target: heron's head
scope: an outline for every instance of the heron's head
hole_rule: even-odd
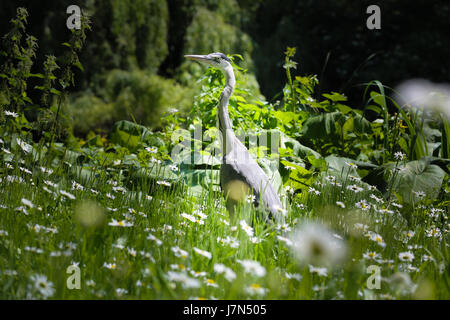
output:
[[[221,53],[211,53],[207,55],[185,55],[186,58],[211,66],[215,68],[222,69],[222,70],[229,66],[231,66],[231,61],[225,54]]]

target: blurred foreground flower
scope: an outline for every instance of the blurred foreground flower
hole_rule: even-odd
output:
[[[268,291],[268,289],[262,287],[258,284],[254,283],[249,286],[245,287],[245,292],[250,295],[253,296],[261,296],[265,295]]]
[[[169,281],[173,282],[177,282],[182,284],[183,288],[188,289],[195,288],[199,288],[201,284],[202,283],[198,280],[190,277],[184,272],[180,272],[168,271],[166,276]]]
[[[241,264],[244,269],[245,273],[246,273],[257,276],[258,277],[262,277],[266,275],[266,270],[258,261],[250,260],[239,260],[238,258],[237,262]]]
[[[219,274],[224,274],[225,278],[230,282],[231,282],[236,278],[236,274],[232,269],[227,267],[224,265],[219,263],[214,265],[214,271]]]
[[[418,286],[414,283],[413,283],[410,277],[407,273],[400,272],[396,272],[388,278],[387,277],[386,281],[389,285],[390,289],[396,293],[396,294],[405,295],[413,294]]]
[[[103,225],[105,221],[105,216],[103,208],[94,201],[85,201],[78,204],[75,209],[75,216],[77,221],[85,228],[97,228]]]
[[[406,104],[410,104],[412,107],[419,108],[423,108],[443,113],[446,117],[450,119],[450,85],[446,84],[438,84],[422,79],[411,79],[413,80],[408,80],[402,83],[396,88],[399,95],[399,100]]]
[[[341,262],[345,259],[347,252],[347,247],[344,241],[336,237],[323,225],[315,223],[305,223],[298,228],[291,238],[293,244],[292,249],[294,254],[298,259],[301,264],[308,264],[326,266],[330,266],[335,265]]]

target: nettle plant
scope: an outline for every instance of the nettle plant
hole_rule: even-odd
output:
[[[49,54],[42,66],[42,73],[33,73],[34,61],[36,57],[37,39],[26,33],[26,28],[28,13],[25,8],[18,8],[16,17],[11,20],[12,28],[2,39],[2,44],[0,52],[0,121],[7,125],[2,127],[1,134],[14,133],[26,136],[31,140],[32,133],[46,148],[51,148],[55,138],[60,138],[67,134],[61,109],[68,95],[67,89],[74,84],[74,75],[73,68],[83,69],[78,57],[86,38],[86,31],[90,29],[90,21],[86,14],[82,14],[80,29],[72,29],[69,41],[61,44],[67,49],[59,58]],[[29,93],[31,89],[37,90],[40,94],[40,100],[37,104],[30,98]],[[39,83],[32,88],[28,86],[32,83]]]

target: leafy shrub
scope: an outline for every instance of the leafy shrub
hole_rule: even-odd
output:
[[[185,110],[189,108],[192,95],[189,89],[177,84],[175,81],[167,79],[139,70],[132,71],[118,70],[112,70],[105,76],[104,87],[101,91],[100,95],[96,96],[91,93],[83,94],[72,100],[68,108],[72,116],[74,125],[74,129],[77,134],[84,135],[91,130],[100,129],[108,129],[114,122],[127,119],[154,128],[158,128],[161,124],[161,115],[170,108],[174,108]]]

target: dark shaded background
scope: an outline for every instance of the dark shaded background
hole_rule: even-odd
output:
[[[398,0],[379,1],[281,0],[256,1],[252,0],[122,0],[97,0],[87,1],[59,0],[41,1],[2,1],[0,5],[0,31],[3,36],[9,29],[9,20],[13,17],[18,6],[25,6],[30,14],[27,32],[38,38],[39,48],[36,68],[42,64],[46,54],[57,54],[63,48],[59,45],[68,39],[69,32],[65,27],[66,7],[75,3],[92,14],[93,25],[81,57],[85,72],[77,74],[77,84],[73,91],[89,90],[97,93],[102,85],[101,76],[112,69],[132,70],[137,68],[162,77],[181,81],[178,77],[186,50],[208,50],[242,54],[247,58],[250,71],[256,75],[262,93],[270,100],[280,92],[286,80],[283,67],[286,46],[297,47],[297,53],[293,60],[298,62],[297,74],[317,74],[320,80],[319,92],[340,91],[350,96],[350,104],[361,105],[362,99],[360,84],[376,79],[389,86],[395,86],[401,80],[419,77],[438,82],[448,82],[450,49],[450,2],[445,0],[435,1],[418,0],[414,1]],[[366,25],[366,7],[374,3],[381,7],[381,30],[367,30]],[[211,30],[208,36],[202,39],[202,30]],[[218,43],[221,34],[229,38]],[[212,23],[205,21],[204,16],[211,17]]]
[[[263,92],[270,97],[280,88],[275,85],[281,83],[283,75],[280,71],[281,53],[286,44],[298,47],[299,72],[321,74],[328,52],[330,56],[321,80],[324,91],[343,90],[355,99],[361,96],[359,91],[352,90],[352,86],[375,79],[392,86],[407,78],[423,77],[435,81],[449,81],[450,33],[450,1],[407,1],[403,0],[383,1],[284,1],[265,1],[255,12],[252,23],[248,23],[249,33],[258,45],[254,55],[257,76]],[[366,25],[366,7],[371,4],[378,4],[381,9],[381,30],[367,30]],[[376,54],[371,60],[366,61],[372,54]]]

